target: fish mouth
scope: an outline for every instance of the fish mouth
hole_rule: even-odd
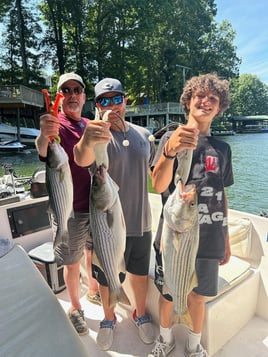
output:
[[[105,172],[106,172],[104,165],[99,165],[101,166],[97,167],[94,173],[93,179],[93,183],[95,183],[98,187],[106,182]]]
[[[180,180],[179,187],[180,197],[182,201],[186,203],[191,203],[189,204],[193,205],[195,204],[196,192],[196,188],[194,184],[189,184],[187,185],[183,184]]]

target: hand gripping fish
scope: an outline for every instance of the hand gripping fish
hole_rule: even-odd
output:
[[[108,167],[108,163],[107,144],[97,144],[94,149],[96,158],[96,162],[97,168],[93,176],[92,181],[90,201],[90,224],[93,240],[94,253],[93,256],[93,262],[99,266],[103,271],[107,280],[109,289],[109,304],[112,308],[119,301],[125,304],[131,304],[122,287],[119,277],[119,272],[125,272],[125,264],[124,255],[126,240],[126,230],[124,218],[118,192],[119,188],[109,175],[107,171]],[[103,120],[108,120],[108,110],[104,115]]]
[[[56,229],[53,246],[55,250],[60,245],[62,245],[69,249],[69,237],[67,224],[68,220],[73,214],[73,184],[71,172],[69,165],[69,159],[64,149],[59,143],[59,137],[51,137],[48,147],[46,166],[46,183],[49,199],[49,212],[51,212],[53,216],[53,223]],[[49,96],[47,90],[42,90],[45,96],[47,111],[52,113],[54,116],[58,116],[58,109],[60,98],[62,97],[61,93],[57,94],[55,102],[52,108],[51,108]]]
[[[174,310],[175,314],[180,315],[184,314],[187,310],[187,297],[190,291],[197,285],[197,281],[195,271],[195,262],[199,241],[198,207],[197,206],[197,193],[194,185],[185,185],[190,171],[192,156],[192,150],[187,150],[180,156],[178,168],[175,177],[176,187],[174,191],[169,197],[164,207],[164,219],[161,246],[163,259],[164,281],[164,292],[169,294],[173,297]]]

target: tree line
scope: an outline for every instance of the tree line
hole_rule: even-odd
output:
[[[251,102],[248,111],[252,114],[268,114],[267,87],[256,77],[250,75],[245,79],[239,76],[239,68],[241,60],[236,53],[237,48],[234,44],[235,32],[228,21],[216,22],[217,7],[214,0],[74,0],[0,0],[0,16],[2,23],[2,34],[0,56],[0,84],[21,84],[38,89],[45,87],[45,72],[49,69],[52,73],[52,92],[55,92],[58,76],[64,72],[75,71],[83,77],[87,85],[87,96],[93,99],[93,87],[96,82],[105,77],[115,77],[121,80],[127,90],[130,101],[134,104],[141,104],[146,96],[151,103],[172,101],[178,101],[185,80],[200,73],[215,72],[220,76],[231,80],[232,96],[236,97],[240,90],[240,86],[245,87],[244,96]],[[229,112],[246,115],[245,108],[246,103],[242,97],[233,102]]]

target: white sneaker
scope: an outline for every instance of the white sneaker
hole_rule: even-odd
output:
[[[187,357],[209,357],[208,353],[207,352],[202,346],[201,344],[198,345],[196,351],[191,351],[189,350],[188,341],[185,347],[184,356]]]
[[[100,349],[105,351],[110,349],[111,345],[112,347],[113,340],[113,336],[114,330],[116,326],[116,316],[114,320],[104,320],[100,322],[100,326],[98,334],[96,340],[98,345]]]
[[[169,343],[168,343],[164,341],[162,336],[160,335],[159,335],[156,341],[155,347],[154,348],[150,354],[148,354],[148,357],[166,357],[175,347],[175,343],[174,339]]]
[[[146,344],[150,344],[154,342],[154,330],[150,315],[146,314],[140,317],[137,317],[136,315],[136,311],[135,309],[132,316],[133,320],[133,321],[137,327],[139,332],[139,335],[142,341]]]

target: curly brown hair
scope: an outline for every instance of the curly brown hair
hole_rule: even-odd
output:
[[[229,86],[229,81],[220,79],[217,74],[211,73],[193,77],[187,81],[184,87],[183,92],[180,98],[180,102],[182,105],[187,115],[189,112],[188,106],[193,95],[197,92],[206,93],[209,91],[218,96],[220,100],[220,113],[224,112],[228,107],[230,103]]]

